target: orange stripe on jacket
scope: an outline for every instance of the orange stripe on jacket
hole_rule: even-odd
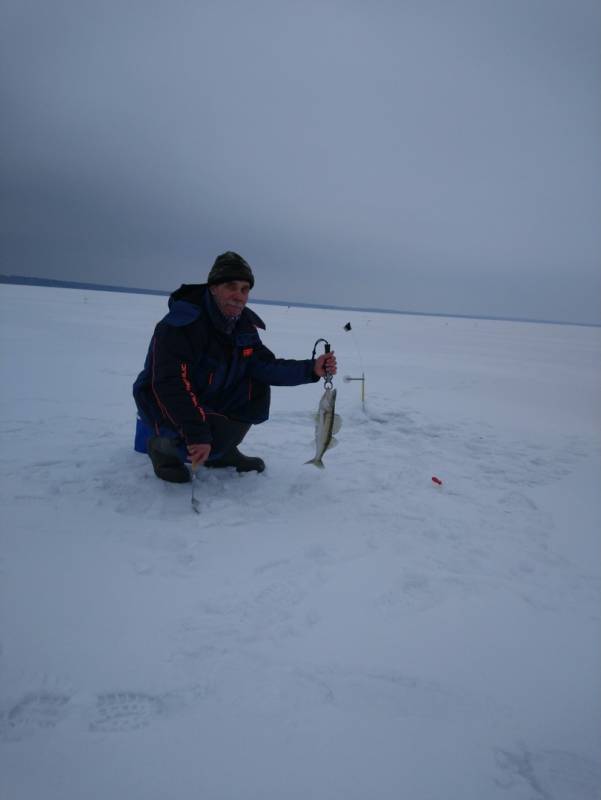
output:
[[[157,402],[163,414],[173,425],[176,429],[179,427],[177,422],[173,418],[160,398],[155,386],[156,345],[156,339],[153,337],[152,348],[153,357],[152,360],[152,367],[151,388]],[[197,399],[193,392],[187,373],[187,364],[183,363],[180,366],[183,379],[185,375],[184,385],[194,405],[202,416],[203,421],[206,421],[205,413],[198,403]]]
[[[152,347],[153,358],[152,359],[152,369],[151,388],[158,405],[164,416],[170,420],[173,425],[177,427],[177,423],[173,419],[162,402],[155,387],[155,375],[156,353],[156,338],[153,338]]]
[[[192,388],[188,373],[188,364],[184,362],[180,364],[180,372],[183,384],[194,406],[198,410],[204,421],[206,421],[206,417],[204,411],[200,405]]]

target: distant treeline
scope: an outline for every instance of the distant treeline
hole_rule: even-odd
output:
[[[336,306],[321,304],[265,300],[253,297],[251,303],[278,306],[370,313],[399,314],[414,316],[421,316],[466,319],[535,323],[544,324],[575,325],[582,327],[601,327],[598,323],[583,323],[537,319],[470,315],[433,312],[422,312],[368,307]],[[169,296],[171,292],[167,291],[90,283],[0,274],[0,284],[9,284],[78,289],[82,290]]]
[[[105,291],[112,292],[160,295],[167,296],[170,292],[158,290],[124,287],[109,285],[80,282],[64,281],[52,279],[7,275],[0,275],[0,283],[49,287],[60,288],[68,288],[98,291]]]

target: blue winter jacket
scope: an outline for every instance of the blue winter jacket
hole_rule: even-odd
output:
[[[265,421],[269,417],[270,385],[291,386],[319,381],[313,370],[313,359],[297,360],[279,359],[261,342],[257,328],[265,329],[264,323],[251,309],[245,308],[231,331],[231,325],[219,311],[206,285],[183,285],[169,297],[169,312],[156,326],[142,371],[134,383],[133,392],[139,414],[143,421],[157,432],[167,426],[181,435],[187,445],[211,442],[209,416],[216,413],[253,424]]]

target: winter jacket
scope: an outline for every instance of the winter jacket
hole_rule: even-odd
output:
[[[257,329],[265,329],[264,322],[246,306],[235,325],[222,315],[206,285],[183,285],[169,297],[169,312],[157,325],[150,343],[143,370],[134,383],[133,392],[138,411],[143,421],[157,431],[166,425],[179,433],[187,445],[212,442],[208,417],[215,413],[253,424],[265,421],[269,417],[270,385],[291,386],[319,381],[313,370],[313,360],[278,359],[261,341]]]

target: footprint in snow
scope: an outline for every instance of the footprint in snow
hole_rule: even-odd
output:
[[[92,732],[118,732],[134,730],[147,726],[164,713],[164,705],[160,698],[148,694],[137,692],[115,692],[98,695],[96,705],[96,715],[89,727]]]
[[[597,800],[601,795],[601,769],[597,763],[585,756],[565,751],[549,750],[538,752],[529,752],[523,745],[519,745],[515,751],[497,749],[495,753],[499,774],[494,783],[506,790],[525,790],[531,792],[533,797],[542,798],[570,798],[570,800]]]
[[[521,492],[514,490],[508,491],[499,497],[498,503],[506,507],[506,513],[510,513],[514,511],[520,512],[529,511],[537,511],[539,506],[527,495]]]
[[[2,725],[2,738],[10,740],[18,740],[34,734],[40,731],[53,728],[66,716],[68,703],[70,698],[66,695],[60,693],[46,692],[31,692],[25,695],[8,711]]]

